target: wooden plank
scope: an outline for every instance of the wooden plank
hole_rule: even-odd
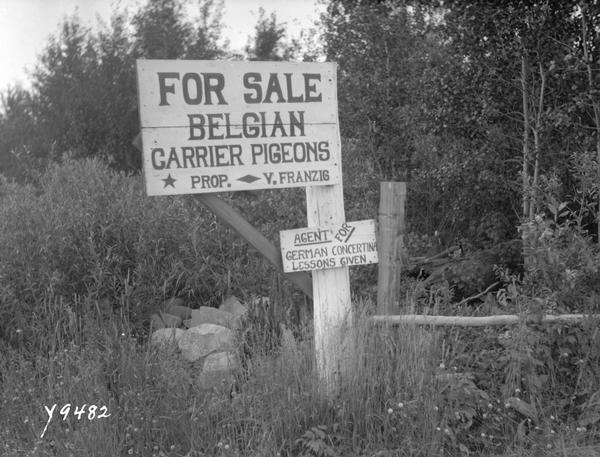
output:
[[[379,257],[378,280],[377,313],[382,315],[393,314],[400,312],[399,302],[400,294],[399,285],[401,269],[406,262],[406,257],[404,249],[406,184],[405,182],[382,182],[380,186],[379,227],[379,236],[378,243]]]
[[[244,218],[241,214],[225,202],[214,195],[208,194],[197,196],[199,201],[218,217],[220,221],[224,222],[241,236],[252,246],[262,254],[279,272],[283,272],[282,260],[279,249],[247,221]],[[295,284],[309,297],[313,297],[312,283],[309,274],[302,272],[296,272],[292,273],[284,273],[284,276],[290,280]]]
[[[323,227],[305,228],[281,231],[280,239],[284,272],[318,270],[343,266],[364,265],[378,262],[377,250],[375,220],[371,219],[344,223],[333,227]]]
[[[371,322],[395,325],[422,325],[445,326],[473,327],[514,325],[523,321],[523,316],[513,315],[500,315],[476,317],[464,316],[443,316],[421,315],[375,315],[370,318]],[[532,316],[525,316],[525,323],[545,324],[558,323],[579,323],[594,318],[600,318],[600,315],[570,314],[562,315],[545,315],[540,317]]]
[[[142,131],[143,171],[148,195],[166,195],[309,186],[336,184],[342,179],[338,172],[341,156],[336,97],[336,66],[332,63],[314,62],[308,63],[271,62],[150,60],[140,59],[137,63],[140,120]]]
[[[342,379],[352,375],[349,371],[349,362],[352,351],[352,311],[348,267],[342,267],[325,270],[312,271],[313,299],[313,319],[315,352],[317,372],[320,387],[325,397],[333,400],[339,391]],[[309,227],[335,227],[345,222],[343,187],[341,180],[338,185],[306,187],[307,222]],[[331,81],[333,90],[330,109],[334,112],[337,126],[337,75],[333,70]],[[341,144],[338,128],[337,135],[337,144]],[[341,158],[338,162],[340,176],[341,174]]]
[[[243,238],[271,263],[279,272],[283,273],[283,266],[279,249],[246,220],[241,214],[224,201],[211,194],[203,194],[197,196],[198,200],[206,207],[217,216],[219,220],[227,225],[231,228]],[[284,276],[298,286],[311,299],[313,294],[311,277],[306,273],[302,272],[297,272],[293,273],[284,273]],[[138,134],[131,143],[141,152],[140,143],[140,134]]]
[[[320,385],[325,396],[332,398],[337,394],[342,377],[349,376],[347,361],[350,355],[351,343],[349,328],[352,322],[352,314],[349,279],[349,272],[347,266],[324,270],[317,270],[312,272],[313,282],[313,313],[315,346],[317,369]],[[343,223],[345,219],[342,184],[331,186],[319,186],[306,189],[307,211],[307,221],[309,226],[318,227],[334,227]]]
[[[337,124],[338,116],[337,109],[336,64],[328,62],[280,62],[198,60],[178,60],[138,59],[136,63],[141,127],[172,127],[189,125],[188,114],[230,114],[229,121],[219,117],[213,118],[221,126],[213,131],[220,134],[224,124],[241,125],[243,113],[264,112],[266,124],[273,124],[275,112],[285,115],[289,110],[303,111],[306,122],[318,124]],[[258,123],[262,124],[262,118],[260,114]]]
[[[334,152],[330,145],[335,141],[336,124],[319,125],[313,133],[307,125],[306,132],[310,139],[263,139],[245,146],[240,140],[187,141],[188,129],[184,127],[162,128],[145,128],[142,132],[142,142],[144,146],[143,165],[148,195],[168,195],[225,192],[230,191],[305,187],[311,185],[328,185],[341,182],[337,160],[330,157]]]

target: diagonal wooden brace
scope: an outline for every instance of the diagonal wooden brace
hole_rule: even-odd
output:
[[[241,236],[281,273],[288,279],[298,286],[303,293],[312,299],[313,295],[312,281],[310,275],[304,272],[283,273],[283,268],[280,250],[272,243],[259,231],[246,220],[239,212],[224,201],[213,194],[197,194],[198,200],[207,208],[216,215],[219,220],[227,225]],[[132,144],[142,153],[141,135],[139,134],[133,139]]]

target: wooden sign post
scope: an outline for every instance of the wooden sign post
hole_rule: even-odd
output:
[[[326,396],[333,397],[336,393],[342,377],[347,376],[348,364],[351,348],[351,339],[352,313],[348,266],[330,269],[313,271],[313,306],[314,340],[317,366],[320,384]],[[314,187],[306,189],[307,212],[307,222],[310,227],[332,227],[342,224],[345,220],[342,183],[336,185],[324,187]]]
[[[315,195],[313,191],[327,189],[341,193],[341,186],[332,188],[314,188],[308,192],[307,203],[309,218],[309,228],[281,231],[280,238],[284,272],[312,271],[314,291],[314,323],[316,354],[322,376],[322,384],[330,395],[334,393],[346,370],[348,357],[350,356],[352,336],[352,311],[350,303],[349,281],[347,267],[353,265],[361,265],[378,262],[378,255],[376,237],[376,225],[374,220],[334,223],[334,219],[330,217],[321,218],[322,214],[330,215],[334,208],[328,208],[318,204],[323,200],[322,195]],[[333,199],[329,196],[325,201],[334,201],[341,197],[337,192]],[[337,213],[338,220],[343,220],[343,213]],[[330,220],[330,224],[323,224],[324,220]]]
[[[329,227],[345,222],[341,172],[341,144],[338,121],[336,64],[320,63],[148,60],[137,60],[137,71],[144,181],[147,195],[201,194],[245,190],[306,187],[307,217],[310,226]],[[316,356],[319,378],[327,396],[335,393],[347,353],[344,326],[351,321],[351,310],[348,268],[340,267],[314,272],[312,278]],[[272,246],[246,225],[239,223],[238,215],[215,197],[204,201],[205,205],[263,253],[271,263],[280,267],[281,259],[274,259]],[[305,291],[304,272],[295,272],[293,278]]]

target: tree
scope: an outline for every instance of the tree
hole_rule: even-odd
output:
[[[586,2],[581,4],[576,16],[580,21],[581,39],[574,53],[570,53],[565,56],[572,59],[575,55],[576,71],[584,68],[586,80],[585,88],[579,97],[575,97],[575,106],[581,113],[579,117],[583,125],[588,124],[592,129],[595,139],[592,149],[595,153],[589,154],[585,150],[579,157],[575,153],[575,164],[574,169],[579,179],[579,184],[582,195],[581,199],[583,203],[589,198],[595,200],[595,216],[597,227],[596,236],[600,243],[600,86],[600,70],[592,64],[600,62],[600,38],[598,31],[600,24],[600,6],[595,2]],[[584,209],[589,212],[589,207]]]
[[[195,20],[189,20],[185,8],[188,2],[184,0],[151,0],[133,17],[132,24],[135,29],[135,54],[139,57],[154,59],[170,59],[183,58],[208,60],[224,56],[226,51],[217,43],[221,39],[223,0],[201,0],[197,2],[199,15]]]
[[[483,112],[480,87],[471,83],[479,76],[469,68],[469,64],[451,52],[440,24],[440,11],[429,6],[400,1],[364,2],[349,0],[337,0],[330,3],[323,20],[327,59],[338,63],[338,100],[342,137],[353,140],[366,156],[365,160],[374,162],[380,179],[409,181],[408,216],[412,230],[422,233],[444,232],[449,239],[468,236],[477,231],[491,211],[502,212],[507,204],[504,197],[504,184],[492,171],[497,165],[497,160],[485,160],[485,150],[479,148],[483,128],[476,126],[477,116],[465,116],[465,112]]]
[[[0,174],[18,179],[24,179],[29,173],[29,169],[38,158],[31,152],[38,150],[39,146],[32,143],[32,138],[36,137],[32,134],[37,128],[33,112],[32,98],[29,92],[19,87],[7,88],[6,93],[0,94],[0,102],[1,106],[0,115]]]
[[[421,61],[418,57],[419,48],[424,42],[425,29],[419,29],[420,11],[410,12],[402,2],[362,2],[343,0],[335,0],[330,2],[323,20],[327,59],[339,63],[339,77],[338,88],[340,120],[343,136],[364,139],[369,152],[376,161],[387,179],[410,175],[410,163],[413,150],[411,139],[411,119],[413,119],[411,97]]]
[[[114,167],[121,170],[133,171],[141,169],[141,158],[138,151],[131,145],[132,139],[139,129],[135,72],[135,65],[134,42],[127,30],[129,24],[127,15],[123,12],[114,11],[110,24],[99,31],[95,39],[99,58],[96,71],[98,77],[95,83],[98,87],[99,97],[97,101],[102,107],[104,130],[103,141],[101,147],[96,153],[103,157]]]
[[[214,0],[205,0],[199,3],[199,15],[194,26],[195,32],[191,46],[188,48],[186,58],[193,59],[211,60],[221,58],[227,56],[227,42],[223,48],[219,45],[222,35],[222,30],[223,0],[215,2]]]
[[[564,138],[554,120],[565,115],[564,109],[570,97],[574,96],[573,80],[567,69],[561,68],[555,64],[563,61],[566,53],[564,44],[578,41],[572,15],[578,2],[531,2],[513,1],[505,2],[501,5],[493,2],[457,1],[443,2],[448,12],[445,16],[446,30],[454,45],[454,50],[471,62],[473,67],[487,72],[486,80],[495,80],[498,88],[496,94],[486,100],[499,115],[498,121],[506,126],[505,131],[520,129],[522,133],[520,141],[514,143],[520,145],[521,155],[521,187],[522,201],[521,216],[530,219],[544,206],[540,201],[539,187],[542,174],[548,171],[557,163],[565,163],[564,148]],[[515,94],[520,94],[520,101],[515,98]]]
[[[77,16],[64,19],[59,36],[51,37],[33,74],[33,80],[35,115],[39,120],[39,125],[36,133],[46,140],[46,150],[37,153],[53,157],[69,150],[80,156],[89,155],[101,145],[101,133],[98,120],[102,115],[97,102],[99,94],[95,91],[94,82],[98,78],[95,73],[98,55],[91,39],[89,30],[81,26]]]
[[[259,10],[259,15],[255,29],[255,33],[254,37],[250,39],[251,43],[246,46],[246,53],[250,60],[271,61],[290,60],[293,56],[298,46],[296,42],[287,43],[285,40],[286,35],[285,24],[278,23],[276,15],[273,11],[267,18],[265,10],[261,7]]]
[[[16,164],[25,160],[42,165],[49,160],[55,160],[65,153],[75,157],[98,155],[103,157],[119,170],[138,171],[141,165],[140,154],[130,143],[139,130],[135,62],[136,58],[182,58],[211,59],[226,55],[226,50],[220,44],[222,0],[198,0],[199,17],[190,21],[184,11],[185,0],[151,0],[130,18],[125,12],[116,10],[109,24],[104,24],[96,34],[81,25],[77,15],[65,18],[57,34],[49,39],[33,74],[32,91],[9,91],[4,95],[5,115],[0,121],[0,157],[7,159],[1,170],[8,175],[17,175]]]
[[[135,52],[137,56],[153,59],[172,59],[183,58],[192,43],[193,29],[192,24],[186,21],[182,2],[175,0],[151,0],[133,17],[132,24],[135,29],[134,35],[135,41]]]

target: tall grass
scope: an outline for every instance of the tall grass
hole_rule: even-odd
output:
[[[343,381],[335,398],[324,398],[317,384],[310,326],[291,332],[285,329],[278,343],[268,348],[262,344],[241,347],[244,335],[240,334],[240,356],[246,358],[236,373],[237,384],[231,391],[228,384],[211,391],[204,390],[197,382],[199,371],[195,365],[182,361],[171,348],[153,349],[131,338],[126,326],[115,323],[100,330],[82,345],[71,344],[48,357],[40,355],[32,360],[13,348],[0,355],[3,394],[0,411],[0,455],[12,456],[79,455],[102,456],[296,456],[449,456],[470,455],[578,456],[599,454],[598,449],[583,436],[558,427],[552,436],[549,431],[520,443],[513,443],[510,435],[483,438],[479,435],[499,426],[497,420],[517,425],[513,416],[491,398],[479,406],[467,377],[439,364],[444,357],[443,333],[417,327],[373,328],[360,312],[362,304],[358,303],[349,375]],[[57,412],[68,402],[73,409],[84,404],[106,405],[111,416],[103,419],[77,419],[71,415],[64,422]],[[490,427],[483,422],[461,429],[459,420],[471,407],[483,410]],[[40,435],[48,419],[44,407],[57,403],[57,409],[43,439]]]
[[[512,332],[408,327],[373,327],[368,322],[369,301],[356,300],[349,370],[334,398],[325,398],[317,384],[309,306],[238,239],[221,225],[191,197],[145,198],[140,178],[111,172],[101,161],[68,161],[50,168],[37,187],[0,183],[0,455],[5,456],[256,456],[355,456],[552,455],[598,455],[597,351],[597,325],[591,321],[580,327],[541,329],[520,326]],[[181,360],[174,349],[154,350],[146,344],[149,315],[159,309],[165,297],[184,296],[192,306],[219,303],[223,295],[230,293],[268,295],[270,300],[249,301],[250,309],[238,335],[240,364],[236,385],[206,392],[197,382],[199,367]],[[227,198],[272,238],[278,229],[303,226],[303,200],[295,190]],[[449,287],[431,288],[427,294],[408,284],[405,300],[407,310],[452,310]],[[73,410],[84,405],[106,406],[111,417],[100,419],[60,418],[58,412],[67,403]],[[504,404],[507,395],[517,395],[539,408],[540,416],[536,424]],[[540,302],[512,285],[500,299],[503,307]],[[369,217],[371,208],[355,196],[350,211],[354,219]],[[359,269],[353,278],[358,288],[372,283],[373,269]],[[44,406],[58,405],[44,438],[39,438],[48,418]],[[351,179],[345,189],[349,195],[364,194],[365,188]],[[584,432],[578,420],[588,421]],[[280,215],[281,225],[272,222]]]
[[[193,305],[217,305],[226,293],[248,294],[270,284],[267,267],[260,259],[247,255],[247,248],[242,240],[217,223],[214,216],[203,208],[191,197],[148,198],[144,194],[141,179],[114,172],[98,160],[69,161],[49,167],[38,187],[16,185],[0,181],[0,340],[13,344],[21,340],[33,350],[48,350],[57,346],[67,322],[73,331],[72,321],[84,320],[90,310],[105,317],[124,314],[139,333],[148,321],[149,315],[158,310],[165,299],[176,295],[183,296]],[[50,323],[59,327],[49,329]]]
[[[0,360],[4,392],[0,428],[5,455],[80,455],[103,456],[130,455],[257,455],[264,456],[319,455],[306,452],[312,448],[321,449],[322,455],[355,455],[364,450],[396,449],[404,455],[442,455],[439,434],[435,431],[437,395],[432,375],[437,348],[435,337],[417,329],[398,329],[391,334],[374,332],[365,323],[355,331],[355,350],[351,358],[352,376],[347,378],[335,399],[324,399],[316,383],[310,329],[305,329],[301,338],[288,337],[278,348],[266,351],[263,345],[252,347],[238,375],[238,387],[232,397],[228,389],[206,392],[196,383],[197,367],[182,361],[168,350],[154,350],[140,345],[118,326],[100,331],[83,345],[72,344],[48,357],[27,358],[12,348]],[[49,416],[43,407],[58,403],[57,412],[63,405],[106,404],[112,417],[93,420],[69,418],[64,422],[56,412],[43,439],[39,437]]]
[[[35,186],[11,184],[0,177],[0,340],[12,344],[21,339],[34,351],[55,348],[60,342],[48,327],[39,328],[42,322],[64,323],[84,319],[89,309],[108,318],[113,314],[124,315],[141,335],[151,313],[157,311],[166,297],[183,296],[192,306],[219,305],[223,296],[232,293],[241,296],[272,294],[274,271],[237,235],[225,227],[192,196],[151,198],[145,195],[141,177],[114,172],[98,159],[67,160],[52,164]],[[240,208],[249,221],[275,241],[279,230],[305,226],[304,196],[299,188],[260,192],[260,198],[242,193],[224,196],[231,204]],[[348,208],[355,218],[373,217],[372,206],[355,197],[364,194],[366,182],[363,176],[352,172],[355,167],[346,169],[346,193],[350,198]],[[359,160],[354,148],[348,148],[346,158],[351,161]],[[356,286],[362,289],[367,277],[359,277]],[[285,294],[291,295],[289,284],[284,284]],[[372,267],[367,278],[372,279]]]

